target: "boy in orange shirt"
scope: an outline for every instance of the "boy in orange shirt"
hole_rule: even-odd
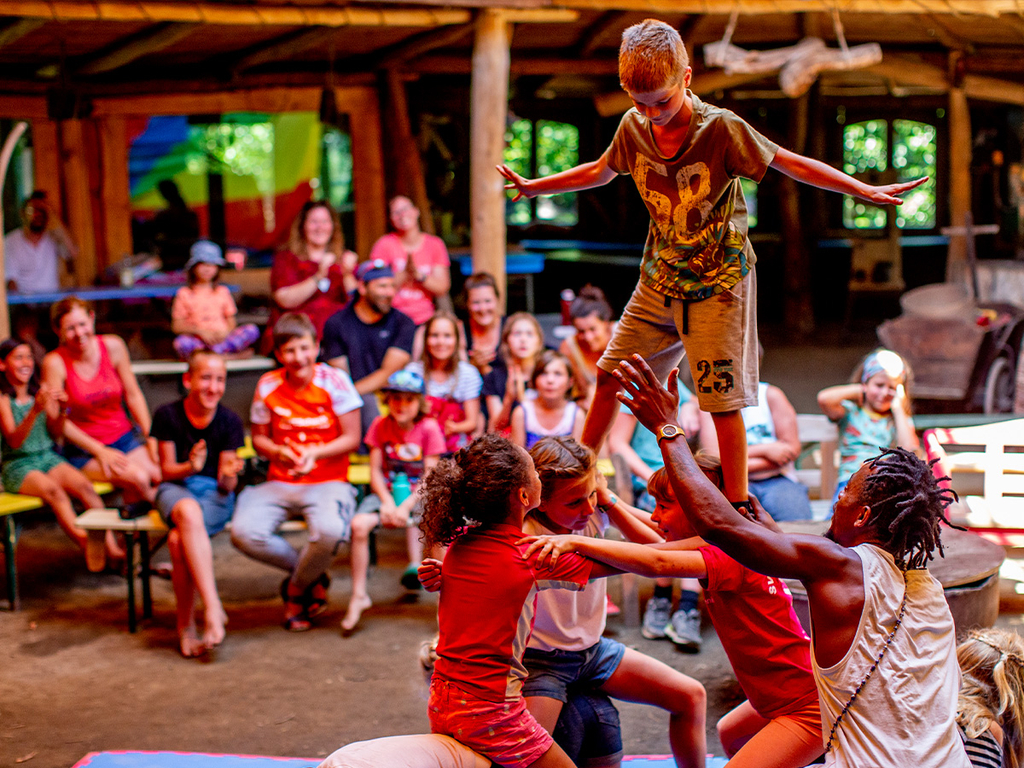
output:
[[[250,416],[254,449],[271,463],[266,483],[246,488],[238,497],[232,528],[232,542],[240,551],[290,573],[280,587],[285,604],[285,627],[291,631],[309,630],[311,618],[326,610],[329,578],[326,572],[336,556],[341,543],[348,540],[350,523],[355,510],[355,489],[347,482],[348,454],[359,446],[361,399],[347,373],[316,361],[319,351],[315,329],[305,314],[287,313],[278,320],[273,331],[274,352],[283,367],[263,375],[256,386]],[[302,516],[308,525],[308,541],[299,553],[275,531],[285,519]]]

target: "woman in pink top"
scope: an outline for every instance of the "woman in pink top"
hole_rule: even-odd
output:
[[[418,325],[422,325],[434,314],[436,299],[447,294],[451,285],[449,256],[445,244],[439,237],[422,232],[419,225],[420,211],[407,197],[397,195],[389,204],[390,220],[396,232],[386,234],[375,243],[369,259],[379,258],[390,264],[394,272],[397,291],[392,306],[407,315]]]
[[[94,312],[88,302],[76,297],[69,297],[53,305],[50,317],[60,342],[57,350],[47,354],[43,362],[43,382],[46,387],[66,392],[68,417],[64,429],[66,458],[93,480],[108,481],[125,490],[126,501],[151,503],[161,478],[155,444],[149,437],[151,419],[147,404],[133,372],[125,342],[116,335],[96,336]],[[125,407],[135,423],[130,422]]]

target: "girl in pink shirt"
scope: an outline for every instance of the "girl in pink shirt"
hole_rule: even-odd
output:
[[[211,241],[201,240],[192,245],[190,258],[185,267],[189,284],[179,289],[172,304],[172,330],[178,335],[174,342],[175,349],[181,358],[186,359],[198,349],[208,349],[226,356],[235,356],[250,349],[259,337],[259,330],[255,324],[236,325],[237,308],[228,288],[218,283],[220,270],[226,263],[222,256],[220,247]]]

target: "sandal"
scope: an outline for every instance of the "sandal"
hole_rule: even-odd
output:
[[[308,617],[312,618],[320,615],[326,611],[328,604],[328,599],[327,594],[331,581],[326,571],[306,589],[302,596]]]
[[[289,588],[290,582],[290,575],[282,582],[281,593],[285,608],[285,619],[283,623],[285,629],[294,632],[307,631],[312,627],[303,596],[291,596]]]

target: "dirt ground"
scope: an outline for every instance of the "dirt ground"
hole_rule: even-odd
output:
[[[436,602],[432,595],[409,598],[397,582],[404,564],[402,537],[392,534],[380,537],[381,564],[371,573],[370,590],[375,602],[352,637],[342,637],[339,626],[350,590],[345,555],[334,566],[330,609],[311,632],[296,635],[281,629],[282,608],[278,591],[282,574],[237,553],[224,533],[213,540],[218,583],[230,620],[225,644],[204,661],[182,659],[177,652],[171,582],[154,578],[155,615],[134,634],[127,633],[125,583],[119,576],[88,574],[82,558],[45,512],[19,515],[24,526],[17,549],[23,610],[15,613],[0,609],[0,767],[68,768],[90,751],[129,749],[220,752],[319,758],[350,741],[427,730],[425,687],[417,662],[418,647],[434,633]],[[872,346],[870,338],[854,344],[824,338],[814,347],[792,347],[767,341],[763,378],[784,387],[799,412],[814,411],[814,395],[820,387],[843,381],[860,356]],[[699,655],[679,654],[668,641],[647,641],[617,617],[609,619],[609,635],[702,681],[708,692],[708,750],[721,755],[713,723],[742,699],[715,633],[705,624],[703,649]],[[626,754],[667,754],[667,714],[641,705],[619,703]],[[1023,606],[1012,582],[1004,581],[1002,624],[1020,629]],[[174,385],[147,390],[151,408],[176,396]],[[252,386],[232,381],[233,407],[243,411]],[[650,582],[641,582],[641,602],[650,593]],[[618,601],[619,581],[613,580],[610,591]]]

